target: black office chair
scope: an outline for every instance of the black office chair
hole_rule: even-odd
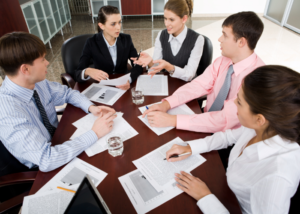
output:
[[[299,214],[300,212],[300,208],[299,204],[300,198],[300,183],[298,187],[298,188],[295,194],[291,199],[290,210],[289,209],[289,214]]]
[[[201,58],[199,64],[200,69],[198,71],[197,69],[197,73],[195,77],[195,78],[203,73],[207,67],[211,64],[213,55],[213,47],[210,39],[207,37],[203,35],[202,35],[204,38],[204,42],[203,53]],[[207,99],[206,95],[202,97],[197,99],[198,103],[201,109],[202,107],[203,101]]]
[[[6,148],[0,140],[0,214],[5,213],[18,213],[19,209],[23,202],[23,198],[28,195],[32,185],[36,177],[38,168],[32,169],[35,171],[32,171],[18,161]]]
[[[65,41],[62,46],[61,50],[61,54],[63,63],[66,73],[62,74],[61,75],[61,79],[63,84],[66,85],[71,88],[74,88],[75,84],[74,77],[74,71],[77,69],[82,52],[85,44],[88,38],[92,37],[95,34],[83,34],[85,35],[81,35],[73,37]],[[91,60],[90,65],[92,68],[93,63]]]

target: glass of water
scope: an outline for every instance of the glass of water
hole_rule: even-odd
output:
[[[133,103],[135,103],[137,105],[143,104],[144,100],[144,96],[141,90],[136,90],[136,87],[133,87],[131,90],[132,97]]]
[[[116,133],[112,133],[108,138],[107,136],[108,152],[108,153],[114,157],[122,155],[124,149],[123,145],[123,141],[120,135]]]

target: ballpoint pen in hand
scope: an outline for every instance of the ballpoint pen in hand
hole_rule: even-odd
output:
[[[142,51],[142,49],[141,49],[139,54],[136,60],[136,61],[139,60],[140,55]]]
[[[188,153],[184,153],[179,155],[173,155],[168,158],[176,158],[186,155],[191,154],[191,152],[186,152]],[[163,159],[166,160],[166,158]]]

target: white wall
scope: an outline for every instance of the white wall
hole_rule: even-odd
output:
[[[242,11],[253,11],[259,14],[263,14],[267,0],[194,0],[194,4],[193,17],[202,16],[212,16],[210,15],[217,16],[228,15],[234,13],[236,13]]]

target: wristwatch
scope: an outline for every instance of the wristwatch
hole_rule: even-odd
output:
[[[171,74],[169,75],[173,75],[173,74],[175,71],[175,67],[174,65],[174,69],[172,69],[171,71],[167,71]]]

